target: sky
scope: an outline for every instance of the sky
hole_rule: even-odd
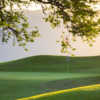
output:
[[[52,30],[52,29],[48,23],[46,23],[42,20],[42,16],[41,11],[33,11],[27,10],[26,12],[25,10],[25,15],[26,13],[27,17],[29,17],[29,21],[31,28],[30,26],[31,30],[34,26],[38,26],[38,27],[40,31],[41,36],[35,41],[36,42],[32,44],[28,44],[29,51],[27,52],[26,53],[22,47],[17,47],[19,46],[14,47],[10,44],[12,43],[10,41],[6,46],[6,44],[1,46],[0,49],[0,59],[1,63],[3,61],[7,61],[20,58],[34,55],[42,55],[40,54],[45,55],[45,54],[48,55],[52,55],[50,54],[54,55],[58,54],[58,51],[55,49],[59,46],[56,45],[56,41],[58,36],[59,35],[57,31],[58,31],[58,29]]]
[[[41,8],[37,7],[38,8],[34,8],[36,9],[34,10],[30,8],[28,10],[24,9],[25,13],[25,14],[28,18],[30,25],[30,29],[32,29],[32,27],[37,26],[38,26],[39,29],[41,34],[40,38],[39,38],[32,44],[28,44],[29,51],[27,52],[26,53],[22,47],[15,46],[14,48],[11,44],[11,40],[8,44],[1,44],[0,47],[0,62],[2,62],[18,59],[30,56],[39,55],[67,55],[65,54],[61,54],[60,49],[60,45],[56,43],[56,39],[57,41],[60,37],[61,29],[62,28],[58,27],[55,29],[54,30],[51,28],[49,23],[45,23],[42,18],[43,17],[42,13],[39,9]],[[96,40],[96,42],[95,42],[93,47],[89,47],[86,43],[84,43],[79,39],[81,38],[77,38],[77,41],[74,43],[71,44],[77,49],[74,53],[76,56],[93,56],[100,55],[100,45],[99,47],[100,39],[100,35]]]

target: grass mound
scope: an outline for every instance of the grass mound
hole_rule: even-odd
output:
[[[90,57],[72,57],[70,58],[70,62],[68,62],[66,61],[66,57],[64,56],[35,56],[27,58],[26,58],[14,61],[4,63],[0,63],[0,71],[5,72],[5,71],[8,72],[6,71],[11,72],[11,71],[14,72],[70,72],[74,73],[73,72],[77,73],[82,72],[100,73],[100,56]]]

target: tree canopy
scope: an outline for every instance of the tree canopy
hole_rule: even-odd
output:
[[[34,29],[30,31],[28,29],[29,26],[27,18],[24,16],[23,11],[21,8],[22,7],[21,5],[29,6],[32,2],[39,4],[40,4],[44,15],[45,15],[44,20],[45,21],[50,23],[52,28],[55,28],[60,25],[63,24],[64,29],[62,33],[62,37],[60,42],[62,47],[62,52],[67,52],[67,48],[71,47],[74,51],[74,48],[69,44],[71,43],[67,41],[69,37],[66,37],[66,31],[67,33],[72,35],[72,41],[74,41],[77,36],[81,37],[82,40],[85,41],[91,45],[94,39],[95,38],[99,35],[100,31],[100,17],[99,10],[96,10],[92,7],[100,2],[98,1],[100,0],[0,0],[0,38],[1,42],[7,43],[10,39],[11,38],[13,38],[13,44],[16,43],[18,43],[18,45],[24,47],[26,51],[26,49],[25,47],[27,43],[32,42],[34,42],[35,38],[37,38],[39,35],[39,31],[37,27],[34,27]],[[16,5],[18,9],[14,9],[14,5]]]

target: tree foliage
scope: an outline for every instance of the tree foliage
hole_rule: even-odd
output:
[[[12,39],[13,41],[13,45],[15,45],[15,43],[18,43],[18,45],[24,47],[25,51],[26,49],[27,51],[26,44],[30,42],[34,42],[35,38],[39,36],[39,33],[37,27],[34,27],[34,29],[30,31],[28,31],[29,25],[27,18],[25,17],[23,12],[21,8],[21,4],[29,4],[29,2],[17,0],[0,0],[0,38],[3,43],[7,43],[10,39],[10,38],[14,38]],[[14,9],[14,6],[16,5],[18,9]]]
[[[100,0],[24,0],[1,0],[0,3],[0,25],[2,37],[2,42],[8,42],[9,38],[13,36],[13,37],[19,44],[21,46],[25,47],[26,43],[30,42],[34,42],[34,39],[39,36],[39,32],[37,28],[31,31],[33,32],[28,32],[27,28],[29,27],[27,20],[24,15],[23,16],[22,10],[14,10],[13,7],[16,4],[19,9],[21,9],[21,4],[29,4],[32,2],[34,2],[40,4],[42,8],[43,14],[45,15],[44,19],[46,22],[50,22],[52,28],[54,28],[62,24],[63,24],[64,28],[63,32],[62,33],[61,44],[62,48],[62,52],[67,52],[69,47],[73,49],[74,51],[74,49],[67,40],[70,37],[66,37],[66,35],[67,33],[72,35],[72,38],[74,38],[78,36],[82,38],[81,39],[87,42],[91,45],[92,41],[99,35],[100,31],[100,24],[99,11],[94,9],[93,6],[100,2],[98,1]],[[9,6],[9,10],[5,8]]]

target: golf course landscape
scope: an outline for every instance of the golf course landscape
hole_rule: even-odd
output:
[[[100,0],[0,0],[0,100],[100,100]]]
[[[17,60],[6,62],[0,63],[0,100],[100,100],[100,56],[80,57],[70,57],[70,59],[68,62],[66,56],[57,56],[43,55],[41,56],[34,56]],[[37,98],[34,97],[37,96]]]

